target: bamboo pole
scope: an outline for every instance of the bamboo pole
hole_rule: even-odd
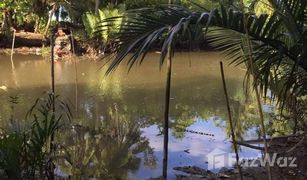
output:
[[[78,69],[77,64],[77,60],[74,56],[73,60],[74,58],[74,63],[75,79],[75,110],[77,114],[78,111]],[[74,54],[74,49],[73,51],[73,56]]]
[[[51,84],[52,102],[52,110],[53,116],[55,113],[55,81],[54,64],[54,32],[52,32],[50,43],[51,47]],[[53,153],[55,149],[54,140],[54,133],[51,134],[50,142],[49,147],[50,145],[50,153]],[[52,157],[50,157],[51,167],[49,169],[49,178],[54,179],[54,174],[53,170]]]
[[[74,56],[75,52],[74,41],[74,37],[72,28],[70,28],[71,36],[72,52],[71,61],[73,56],[74,65],[75,77],[75,110],[77,114],[78,111],[78,76],[77,65],[77,61],[75,57]],[[72,4],[71,0],[70,1],[70,13],[72,13]],[[72,17],[71,18],[71,22],[73,22]]]
[[[262,107],[261,99],[258,87],[258,84],[256,79],[256,75],[254,67],[253,59],[252,54],[253,53],[252,44],[249,35],[248,31],[247,22],[246,16],[244,12],[244,4],[243,0],[240,0],[240,3],[243,15],[243,22],[245,34],[247,42],[248,50],[248,64],[252,77],[253,75],[253,80],[254,84],[253,86],[255,91],[257,103],[260,119],[260,127],[261,129],[264,142],[265,156],[268,156],[268,144],[266,138],[266,132],[264,122],[264,117]],[[268,179],[271,180],[272,180],[272,175],[270,166],[266,163],[266,165],[268,173]]]
[[[51,44],[50,42],[51,46],[51,85],[52,101],[52,112],[55,113],[55,81],[54,64],[54,33],[52,33],[51,40]],[[53,144],[54,138],[54,134],[52,134],[51,137],[51,145],[50,147],[52,151],[53,149]]]
[[[232,116],[230,108],[230,106],[228,94],[226,84],[224,72],[223,64],[220,60],[220,68],[222,80],[223,86],[225,97],[226,103],[228,114],[229,121],[231,130],[232,141],[233,143],[236,156],[236,158],[237,168],[240,175],[240,179],[243,180],[243,175],[241,169],[239,158],[238,149],[236,138],[235,136],[233,123]]]
[[[51,85],[52,101],[52,112],[55,113],[55,81],[54,64],[54,34],[52,33],[50,44],[51,44]],[[51,135],[51,140],[50,149],[53,150],[53,144],[54,138],[54,134]]]
[[[11,63],[12,69],[16,68],[14,66],[13,56],[14,52],[15,40],[16,35],[16,31],[17,30],[13,29],[13,37],[11,51]]]
[[[164,136],[163,153],[163,179],[167,179],[167,175],[168,159],[168,141],[169,131],[168,133],[169,127],[169,116],[170,98],[171,81],[172,65],[172,58],[169,50],[167,61],[167,74],[166,85],[165,100],[164,119],[164,124],[163,128],[164,132]]]
[[[55,112],[55,101],[54,103],[55,97],[55,80],[54,65],[54,35],[52,32],[51,41],[51,89],[53,101],[53,104],[52,111]]]
[[[164,118],[164,122],[163,129],[164,133],[163,152],[163,161],[162,178],[165,180],[167,179],[167,175],[168,159],[168,150],[169,132],[169,119],[170,95],[171,83],[172,65],[171,48],[170,44],[168,48],[167,67],[167,73],[165,97],[165,101]],[[169,0],[169,4],[172,4],[172,0]]]
[[[77,114],[78,111],[78,75],[77,60],[74,55],[75,53],[74,43],[73,36],[74,38],[73,33],[73,31],[70,27],[71,35],[72,51],[72,55],[69,57],[71,57],[71,61],[73,61],[74,65],[75,81],[75,110]]]

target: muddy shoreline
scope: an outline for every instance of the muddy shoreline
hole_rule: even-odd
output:
[[[16,35],[14,47],[14,53],[27,55],[34,54],[38,55],[50,53],[50,39],[43,36],[42,34],[29,32],[20,31],[15,34]],[[74,38],[74,51],[76,55],[87,55],[93,57],[98,57],[102,54],[109,53],[108,48],[103,48],[103,43],[102,45],[96,44],[90,40],[82,42],[78,41]],[[213,51],[217,51],[206,42],[201,43],[189,44],[182,42],[177,44],[175,48],[177,52],[184,52]],[[5,37],[4,35],[0,33],[0,54],[11,54],[12,43],[13,35],[9,38]],[[156,52],[160,49],[158,43],[157,46],[152,48],[152,52]]]
[[[271,166],[271,170],[273,179],[284,179],[291,180],[297,179],[302,180],[307,178],[307,134],[301,134],[299,135],[292,135],[279,138],[272,138],[269,143],[269,151],[271,162],[275,162]],[[209,170],[195,166],[183,166],[181,167],[176,167],[174,168],[177,180],[187,180],[194,179],[192,180],[211,179],[241,179],[238,170],[233,167],[227,168],[223,167],[217,172],[213,172]],[[267,168],[261,164],[260,158],[256,159],[244,159],[240,161],[243,177],[244,179],[253,180],[261,180],[268,179]],[[257,166],[250,167],[252,163]]]

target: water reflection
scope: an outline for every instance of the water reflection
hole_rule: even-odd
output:
[[[87,178],[94,177],[104,179],[110,177],[125,179],[142,179],[161,176],[162,148],[163,140],[161,135],[163,122],[163,106],[165,78],[165,69],[159,70],[159,54],[150,54],[147,61],[140,67],[133,68],[128,75],[126,66],[120,66],[116,72],[108,77],[104,77],[104,69],[99,70],[103,63],[78,59],[78,104],[75,104],[75,75],[73,62],[65,62],[57,63],[55,67],[56,83],[56,93],[60,95],[70,103],[72,107],[77,107],[78,113],[74,114],[74,118],[64,131],[59,133],[57,138],[63,150],[59,156],[58,164],[64,174],[70,175],[74,178],[81,177]],[[227,124],[224,120],[227,116],[218,64],[221,57],[218,53],[178,53],[174,60],[172,88],[171,97],[170,121],[171,133],[169,151],[170,155],[169,164],[170,177],[174,177],[173,167],[180,165],[198,165],[202,167],[206,167],[206,154],[215,148],[220,148],[227,152],[231,152],[231,145],[227,139]],[[1,126],[5,128],[10,112],[10,107],[7,102],[9,95],[18,95],[19,101],[15,108],[17,117],[22,120],[25,113],[31,106],[34,101],[42,92],[50,89],[50,79],[49,62],[36,56],[15,57],[15,69],[17,86],[10,74],[9,67],[9,58],[5,56],[0,56],[5,61],[0,61],[0,85],[7,85],[9,90],[5,92],[0,90],[1,114]],[[254,126],[254,122],[246,122],[245,120],[254,113],[245,102],[242,87],[242,82],[245,72],[236,67],[227,67],[225,71],[227,83],[237,125],[242,125],[237,132],[240,137],[244,137],[249,129]],[[186,128],[197,131],[214,134],[214,138],[181,131]],[[242,153],[257,156],[254,151],[246,150]]]
[[[142,159],[136,155],[144,151],[144,165],[151,167],[155,167],[156,163],[155,157],[153,154],[153,149],[150,148],[148,140],[146,137],[142,136],[139,123],[130,121],[126,116],[127,112],[119,112],[115,104],[114,107],[110,107],[107,112],[98,125],[94,128],[77,125],[74,125],[70,131],[64,131],[60,133],[58,139],[61,139],[60,143],[63,148],[63,154],[59,156],[64,158],[59,159],[58,164],[60,168],[64,173],[76,178],[91,178],[106,179],[110,178],[123,179],[128,179],[128,171],[134,171],[138,170]]]

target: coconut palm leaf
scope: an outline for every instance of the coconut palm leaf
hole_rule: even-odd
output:
[[[118,28],[120,29],[118,33],[114,33],[113,36],[114,47],[113,52],[116,53],[116,57],[111,63],[107,72],[108,73],[112,72],[127,56],[127,63],[130,68],[137,62],[142,63],[147,53],[154,47],[160,47],[161,53],[160,64],[162,65],[166,56],[169,47],[173,48],[177,40],[184,37],[185,37],[189,43],[197,35],[201,33],[201,26],[199,33],[195,33],[196,22],[200,21],[199,16],[190,12],[186,9],[182,7],[174,5],[166,5],[153,8],[144,8],[130,11],[122,17],[110,18],[100,23],[110,23],[114,21],[118,18],[122,18],[122,24]],[[98,32],[103,30],[103,25],[98,28]]]
[[[279,98],[279,100],[284,101],[290,97],[301,96],[306,94],[306,62],[306,57],[298,59],[304,52],[303,42],[305,42],[306,35],[300,33],[307,30],[299,28],[305,28],[300,24],[303,24],[304,10],[307,4],[302,1],[293,7],[289,13],[290,14],[296,14],[292,16],[294,19],[290,24],[290,20],[284,21],[284,14],[281,18],[280,12],[284,12],[287,10],[282,10],[283,7],[288,7],[283,4],[292,3],[294,2],[284,2],[280,8],[271,16],[265,15],[256,16],[252,14],[247,14],[248,31],[253,47],[253,54],[252,54],[257,73],[257,79],[256,84],[260,86],[265,95],[270,88]],[[210,24],[219,28],[212,28],[207,35],[209,42],[217,48],[223,50],[226,55],[234,61],[231,62],[241,63],[247,61],[248,51],[244,41],[244,37],[242,13],[229,10],[228,12],[223,8],[221,8],[221,12],[214,15],[215,20]],[[287,26],[294,23],[295,23],[296,30]],[[297,36],[299,38],[291,37],[293,36]],[[295,39],[299,39],[298,43]]]
[[[291,97],[306,95],[306,79],[307,75],[306,62],[306,56],[302,56],[305,52],[304,43],[306,43],[306,27],[302,26],[306,10],[306,2],[302,1],[292,1],[280,0],[275,6],[279,8],[274,11],[272,16],[263,15],[257,16],[248,13],[248,32],[252,41],[253,49],[253,59],[256,66],[257,74],[257,81],[265,95],[269,89],[279,97],[279,100],[284,101]],[[211,43],[217,47],[224,50],[228,57],[232,58],[234,62],[243,62],[247,60],[247,49],[243,40],[242,28],[238,26],[242,21],[242,15],[238,14],[239,18],[233,23],[233,12],[229,11],[227,17],[224,9],[221,8],[222,13],[222,18],[218,18],[214,25],[221,27],[218,29],[214,29],[207,34]],[[285,14],[291,15],[290,19],[285,18]],[[240,48],[243,53],[240,53]],[[287,12],[284,14],[280,12]],[[228,22],[227,26],[225,22]]]

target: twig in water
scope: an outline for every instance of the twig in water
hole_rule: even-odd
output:
[[[16,31],[14,28],[13,33],[12,47],[11,50],[11,63],[12,69],[14,69],[14,65],[13,58],[14,51],[15,39],[16,35]]]

